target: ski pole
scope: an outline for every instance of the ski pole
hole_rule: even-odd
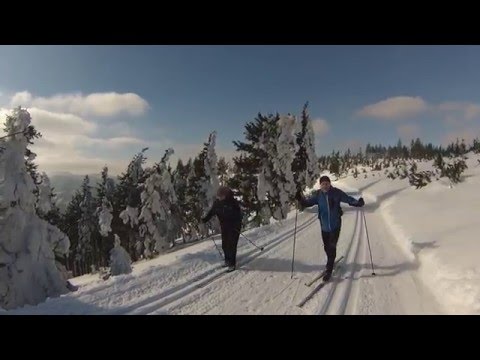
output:
[[[214,239],[215,234],[213,234],[208,237],[213,241],[215,247],[223,261],[224,258]],[[209,228],[211,231],[211,227],[208,225],[207,225]]]
[[[368,231],[365,214],[363,209],[362,208],[362,212],[364,220],[366,232],[367,237],[367,241],[370,255],[372,271],[372,275],[374,276],[376,275],[374,271],[373,261],[371,249],[369,239]]]
[[[265,250],[264,249],[264,247],[260,247],[258,246],[245,236],[243,233],[239,232],[240,236],[241,235],[255,247],[261,251]]]
[[[297,223],[298,211],[298,204],[296,208],[295,223],[294,237],[293,252],[292,259],[292,263],[291,268],[292,266],[291,275],[291,279],[293,279],[294,267],[295,250],[296,238]]]
[[[219,254],[223,261],[223,256],[214,239],[212,235],[211,237],[211,241],[212,240],[215,246],[215,247],[217,250]]]

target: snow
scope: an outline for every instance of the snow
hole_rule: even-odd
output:
[[[416,190],[403,180],[374,180],[370,178],[357,180],[349,179],[343,182],[352,188],[363,189],[366,201],[376,200],[382,203],[376,211],[382,216],[385,222],[392,231],[394,240],[411,262],[418,264],[418,273],[421,279],[443,307],[448,314],[480,314],[480,264],[477,257],[480,252],[480,244],[477,240],[479,231],[478,214],[480,175],[480,168],[477,161],[479,156],[469,152],[467,161],[468,168],[464,174],[464,182],[451,186],[450,181],[444,177],[437,181],[433,179],[431,184],[420,190]],[[433,162],[418,163],[419,170],[433,170]]]
[[[26,169],[24,156],[27,146],[27,139],[22,133],[9,137],[1,142],[3,150],[0,156],[0,307],[10,309],[27,304],[37,304],[44,301],[49,297],[54,297],[67,292],[66,285],[60,272],[56,267],[54,249],[56,254],[63,254],[69,249],[70,243],[68,237],[57,228],[39,218],[35,211],[35,196],[32,192],[35,186],[32,178]],[[6,123],[7,133],[11,134],[28,128],[31,120],[29,113],[24,109],[16,108]]]
[[[124,274],[128,274],[132,272],[131,263],[131,259],[129,255],[125,249],[121,246],[119,237],[116,233],[114,236],[114,246],[110,252],[110,262],[111,260],[110,269],[110,273],[114,276]]]
[[[123,221],[124,225],[130,223],[131,228],[134,228],[135,225],[138,225],[138,209],[136,208],[131,207],[127,205],[126,209],[121,212],[119,216]]]
[[[81,288],[76,292],[49,299],[41,304],[3,312],[7,314],[300,314],[480,314],[480,264],[477,257],[480,252],[478,214],[480,176],[479,155],[468,154],[469,159],[464,181],[451,187],[448,179],[434,180],[424,188],[417,190],[408,184],[408,178],[392,180],[387,178],[383,171],[367,171],[367,179],[362,175],[363,168],[359,166],[360,175],[356,180],[350,175],[332,183],[356,198],[364,197],[366,205],[363,209],[343,205],[342,229],[337,250],[337,257],[344,256],[336,275],[302,308],[295,306],[311,291],[303,284],[319,273],[326,261],[315,206],[298,213],[294,275],[294,279],[290,278],[293,238],[296,211],[289,212],[286,219],[244,232],[244,236],[266,249],[261,252],[240,236],[237,271],[225,275],[220,265],[222,261],[210,238],[150,260],[143,260],[133,264],[132,273],[116,276],[104,281],[94,274],[70,280]],[[432,162],[417,163],[419,171],[432,169]],[[369,243],[376,276],[372,276]],[[212,238],[220,245],[219,235]]]
[[[112,231],[111,227],[111,223],[113,219],[112,210],[112,206],[110,202],[108,201],[106,197],[104,197],[102,201],[102,207],[98,209],[99,213],[98,214],[99,224],[100,230],[99,228],[100,233],[103,237],[107,237],[108,233]]]
[[[156,169],[146,169],[149,173],[143,185],[143,190],[141,194],[142,208],[138,219],[143,222],[140,235],[145,238],[143,242],[144,248],[144,254],[147,258],[151,256],[151,244],[154,244],[156,251],[161,252],[168,248],[168,239],[171,235],[169,231],[168,221],[171,216],[170,208],[177,200],[175,190],[171,181],[171,175],[167,168],[168,160],[173,153],[173,149],[169,148],[166,152],[161,162]]]
[[[51,194],[51,186],[50,181],[46,173],[43,172],[40,177],[41,177],[41,181],[38,187],[38,194],[37,207],[42,214],[46,214],[53,209],[52,201],[50,196]]]

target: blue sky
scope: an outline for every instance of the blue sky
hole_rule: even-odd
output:
[[[33,121],[45,137],[36,148],[39,164],[49,171],[98,172],[101,163],[108,163],[117,173],[140,148],[150,145],[152,161],[158,160],[166,147],[173,146],[180,157],[195,156],[211,130],[218,131],[218,152],[229,156],[233,154],[232,140],[243,139],[243,126],[260,112],[299,113],[305,101],[310,101],[310,114],[315,121],[317,154],[375,143],[395,143],[399,137],[407,141],[416,136],[437,143],[443,143],[458,136],[470,138],[480,134],[480,46],[0,46],[0,106],[3,111],[20,104],[32,110]],[[62,159],[61,154],[69,154],[68,159]]]

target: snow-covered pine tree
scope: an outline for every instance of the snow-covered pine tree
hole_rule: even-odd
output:
[[[76,258],[82,271],[82,274],[89,273],[92,265],[96,264],[97,249],[97,245],[95,241],[96,222],[95,213],[95,203],[92,195],[89,177],[87,174],[83,181],[81,189],[81,204],[80,202],[81,215],[78,224],[78,242],[76,252]]]
[[[441,177],[445,176],[445,162],[441,153],[442,152],[438,152],[436,156],[435,160],[433,164],[434,168],[437,169],[440,174],[440,178]]]
[[[303,192],[306,187],[312,188],[319,176],[319,172],[318,159],[315,152],[315,138],[312,123],[308,111],[308,101],[302,111],[299,131],[296,134],[296,138],[297,150],[294,161],[292,166],[297,192]]]
[[[173,183],[175,191],[177,197],[176,212],[178,216],[180,229],[179,230],[180,234],[179,235],[183,237],[183,242],[186,243],[188,237],[187,216],[186,198],[187,184],[187,177],[189,172],[188,165],[184,165],[180,158],[177,163],[177,166],[173,174]]]
[[[186,204],[188,215],[187,214],[189,231],[192,237],[203,237],[208,235],[208,229],[200,220],[210,208],[215,198],[217,190],[219,186],[217,159],[215,151],[216,133],[212,132],[199,155],[194,159],[187,179]],[[214,224],[214,229],[218,230],[218,226]],[[212,223],[216,224],[216,220]]]
[[[273,115],[265,116],[259,113],[255,119],[245,125],[245,142],[237,141],[233,141],[239,155],[233,158],[233,175],[228,182],[228,186],[232,188],[234,192],[241,196],[241,204],[245,214],[245,226],[250,222],[253,226],[257,226],[265,222],[265,218],[270,217],[270,214],[264,216],[261,212],[265,209],[262,205],[257,196],[257,190],[258,178],[264,157],[264,152],[258,145],[266,124],[278,121]]]
[[[114,247],[110,251],[110,274],[113,276],[124,274],[128,274],[132,272],[131,264],[132,262],[129,254],[121,245],[120,239],[118,235],[114,233]]]
[[[219,182],[221,186],[227,186],[228,181],[231,169],[230,168],[230,164],[226,161],[224,157],[220,157],[218,161],[218,168]]]
[[[109,252],[113,245],[112,225],[113,215],[113,209],[115,186],[113,179],[108,176],[108,167],[104,166],[101,173],[101,181],[97,184],[96,193],[96,206],[97,208],[96,213],[98,220],[98,234],[94,234],[98,237],[98,242],[99,262],[97,266],[107,266]]]
[[[61,214],[59,209],[55,202],[55,196],[54,188],[51,186],[49,177],[44,171],[39,177],[39,182],[37,186],[37,193],[36,210],[39,217],[45,220],[51,224],[55,226],[59,226],[61,219]]]
[[[141,201],[140,195],[141,191],[139,184],[143,183],[145,176],[143,166],[146,160],[145,153],[149,148],[144,148],[142,151],[135,155],[129,164],[125,173],[122,173],[118,178],[118,184],[115,188],[113,207],[113,211],[112,232],[118,234],[121,240],[125,242],[125,248],[135,262],[143,252],[143,243],[140,239],[138,218]]]
[[[480,152],[480,140],[477,138],[475,138],[471,147],[470,151],[472,151],[476,154],[479,154]]]
[[[294,157],[296,151],[294,129],[296,121],[295,116],[289,115],[280,117],[278,124],[279,130],[278,129],[279,135],[277,139],[276,152],[274,155],[274,170],[277,175],[277,185],[279,189],[279,197],[280,207],[278,212],[273,214],[275,219],[280,220],[285,219],[290,209],[290,205],[295,196],[296,188],[292,168]]]
[[[0,154],[0,308],[11,309],[28,304],[33,305],[40,303],[50,297],[54,297],[67,292],[66,283],[55,263],[55,254],[67,254],[70,245],[68,237],[56,227],[43,220],[36,214],[35,205],[36,200],[33,192],[35,185],[26,165],[25,158],[28,146],[32,141],[36,132],[31,123],[30,114],[25,110],[18,107],[6,118],[5,127],[6,137],[0,140],[0,146],[3,150]]]
[[[294,158],[295,150],[295,138],[293,132],[295,125],[295,117],[290,115],[286,116],[282,116],[276,115],[271,124],[265,125],[258,147],[263,152],[264,156],[258,180],[257,198],[264,203],[264,209],[268,206],[273,217],[278,220],[285,219],[290,209],[290,202],[295,197],[296,188],[292,170],[292,165]],[[264,214],[269,214],[266,209]]]
[[[115,187],[115,183],[113,179],[109,177],[108,172],[108,167],[104,166],[101,173],[101,179],[97,186],[96,191],[96,195],[97,207],[101,207],[105,197],[109,202],[113,202],[114,200]]]
[[[106,196],[104,196],[102,202],[102,206],[99,208],[97,208],[98,214],[99,225],[100,229],[100,233],[103,237],[107,237],[112,230],[111,227],[111,222],[113,218],[112,211],[113,211],[111,203],[108,200]]]
[[[198,157],[193,160],[189,158],[185,171],[187,173],[186,182],[185,198],[183,211],[186,220],[184,230],[188,238],[192,240],[196,240],[201,236],[201,232],[199,228],[200,223],[199,220],[202,215],[203,209],[199,205],[200,181],[200,177],[199,173],[203,172],[203,161],[199,161]]]
[[[73,272],[73,276],[77,276],[81,274],[81,271],[76,260],[77,256],[76,256],[78,245],[78,223],[80,219],[81,215],[81,211],[80,204],[82,201],[82,195],[80,191],[81,190],[77,190],[68,204],[65,213],[61,216],[59,228],[67,235],[70,240],[70,251],[67,255],[67,269]]]
[[[162,252],[169,248],[174,239],[175,229],[171,225],[176,223],[172,211],[172,206],[177,200],[174,187],[171,181],[171,174],[168,168],[168,159],[173,153],[173,149],[168,149],[163,157],[161,162],[156,164],[153,168],[147,169],[145,182],[142,187],[141,199],[142,203],[140,215],[138,219],[142,222],[140,226],[140,235],[143,239],[143,255],[148,258],[152,256],[153,251]]]
[[[216,132],[214,131],[209,136],[208,141],[204,145],[202,152],[204,165],[204,176],[202,179],[202,186],[201,184],[202,191],[205,195],[205,201],[203,209],[204,214],[211,208],[216,198],[216,196],[219,186],[219,179],[217,157],[215,150],[216,140]],[[213,218],[209,225],[214,230],[215,234],[220,232],[220,225],[217,219]]]

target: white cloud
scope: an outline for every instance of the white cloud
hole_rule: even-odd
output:
[[[472,103],[466,102],[445,102],[438,105],[438,109],[443,112],[449,113],[453,113],[455,112],[460,113],[463,117],[463,119],[469,121],[475,118],[480,118],[480,105]]]
[[[330,128],[329,124],[328,123],[325,119],[319,118],[312,121],[312,125],[314,132],[316,136],[320,136],[324,135],[329,132]]]
[[[38,154],[36,161],[41,171],[45,171],[48,173],[52,173],[69,172],[73,174],[77,174],[82,175],[94,173],[100,173],[104,165],[107,165],[112,175],[119,174],[125,170],[130,159],[121,160],[104,158],[102,157],[92,157],[83,155],[75,151],[70,151],[67,156],[65,153],[57,151],[45,151],[39,148],[35,148],[34,151]]]
[[[35,97],[27,91],[22,91],[15,94],[11,97],[10,106],[35,107],[51,111],[71,113],[86,116],[90,115],[104,117],[112,116],[124,113],[134,116],[141,115],[146,112],[149,106],[148,102],[135,93],[128,93],[120,94],[115,92],[103,93],[93,93],[88,95],[84,95],[80,93],[72,94],[60,94],[49,97]]]
[[[24,107],[31,104],[32,102],[32,95],[27,91],[21,91],[23,92],[18,92],[14,94],[11,98],[10,103],[11,107],[21,106]]]
[[[409,142],[413,139],[415,139],[420,136],[420,127],[414,124],[404,124],[406,125],[402,125],[397,128],[397,133],[400,137],[403,142]]]
[[[406,118],[422,113],[428,109],[428,104],[420,97],[398,96],[396,97],[392,97],[370,105],[366,106],[357,112],[358,115],[366,117],[371,117],[384,120],[392,120]]]
[[[72,114],[60,113],[56,113],[36,108],[30,108],[28,110],[32,118],[32,123],[39,131],[48,135],[53,133],[66,135],[73,134],[86,134],[94,132],[97,128],[96,124]]]
[[[104,139],[100,138],[94,138],[82,136],[75,139],[77,146],[96,146],[100,152],[102,147],[112,149],[114,149],[126,146],[135,145],[144,146],[149,144],[144,140],[132,137],[116,137]]]

